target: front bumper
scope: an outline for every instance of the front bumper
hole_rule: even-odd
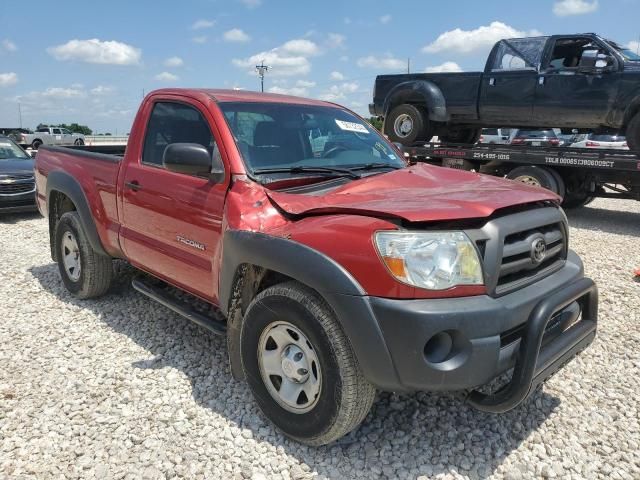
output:
[[[37,210],[35,190],[24,194],[14,195],[0,195],[0,213],[10,213],[31,211],[35,211]]]
[[[470,403],[480,409],[491,411],[508,411],[526,398],[532,389],[590,344],[595,336],[597,317],[597,290],[592,280],[583,278],[582,263],[575,253],[570,252],[563,268],[534,284],[498,298],[483,296],[430,300],[400,300],[368,297],[367,301],[379,327],[393,365],[384,371],[393,371],[395,375],[375,374],[368,379],[383,390],[406,391],[428,390],[435,391],[469,390],[486,384],[508,369],[515,367],[512,381],[495,396],[484,396],[474,391],[468,398]],[[358,350],[360,364],[380,362],[381,352]]]

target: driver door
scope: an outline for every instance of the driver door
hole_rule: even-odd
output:
[[[611,110],[616,99],[620,81],[620,74],[617,68],[617,62],[607,66],[604,57],[614,58],[607,48],[591,37],[571,36],[557,38],[544,64],[536,85],[534,116],[539,126],[560,127],[595,127],[607,124],[607,115]]]
[[[195,143],[207,147],[216,165],[222,165],[214,123],[207,110],[195,101],[162,97],[153,104],[146,130],[143,150],[139,159],[130,159],[121,180],[123,186],[121,244],[130,262],[136,266],[217,304],[218,280],[218,264],[221,238],[224,201],[228,184],[228,174],[221,183],[215,183],[208,178],[169,171],[163,165],[163,156],[166,146],[173,143]]]

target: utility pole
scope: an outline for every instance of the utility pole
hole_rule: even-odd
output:
[[[18,102],[19,116],[20,129],[21,127],[22,129],[22,121],[21,106],[20,102]]]
[[[256,71],[257,71],[260,78],[261,84],[261,92],[264,92],[264,77],[266,73],[269,69],[270,67],[266,65],[264,65],[264,60],[263,60],[260,65],[256,65]]]
[[[407,74],[411,73],[410,72],[410,58],[407,58]]]

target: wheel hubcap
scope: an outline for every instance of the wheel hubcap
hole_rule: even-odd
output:
[[[541,184],[538,179],[535,178],[531,176],[526,175],[520,176],[519,176],[513,179],[516,181],[518,181],[525,184],[533,186],[541,187]]]
[[[409,115],[405,114],[400,114],[396,119],[394,123],[394,131],[397,136],[404,138],[410,135],[413,129],[413,119]]]
[[[322,385],[322,379],[319,361],[315,350],[307,338],[298,328],[287,322],[280,321],[271,323],[263,332],[258,342],[258,360],[261,377],[267,389],[276,402],[286,410],[298,414],[306,413],[312,409],[318,401]]]
[[[75,282],[80,278],[81,270],[81,264],[79,248],[75,236],[69,231],[64,233],[62,241],[62,258],[66,273],[71,280]]]

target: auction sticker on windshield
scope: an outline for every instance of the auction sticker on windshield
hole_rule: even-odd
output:
[[[342,121],[336,119],[335,121],[338,127],[344,131],[349,131],[359,133],[363,133],[368,134],[369,132],[365,126],[361,124],[353,122]]]

